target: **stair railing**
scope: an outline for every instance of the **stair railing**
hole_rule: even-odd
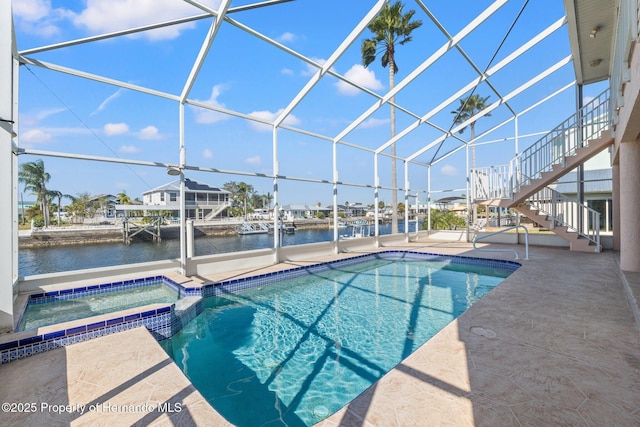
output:
[[[473,201],[480,200],[505,199],[511,199],[513,194],[513,172],[514,162],[507,164],[481,168],[471,169],[470,173],[471,177],[471,196]]]
[[[604,130],[608,129],[610,121],[609,110],[609,89],[607,89],[582,108],[520,154],[517,161],[515,170],[524,177],[521,182],[517,182],[513,192],[518,192],[521,185],[526,185],[530,183],[530,179],[537,178],[545,171],[550,171],[555,164],[563,164],[565,157],[576,154],[577,148],[582,147],[586,141],[598,138]]]
[[[550,228],[552,229],[558,226],[562,226],[588,240],[596,246],[595,251],[599,253],[601,249],[600,236],[600,213],[546,186],[545,188],[534,194],[528,198],[526,203],[531,207],[546,215],[551,222]],[[582,220],[582,226],[579,225]]]
[[[539,178],[543,172],[550,171],[555,164],[563,164],[566,157],[575,155],[577,149],[583,146],[586,141],[599,138],[603,131],[607,130],[610,126],[609,105],[609,89],[606,89],[577,112],[552,130],[546,135],[512,159],[509,164],[474,169],[470,170],[471,190],[471,200],[511,199],[514,194],[520,191],[521,186],[530,184],[532,179]]]

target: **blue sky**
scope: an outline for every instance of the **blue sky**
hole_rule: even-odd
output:
[[[274,120],[311,78],[317,69],[239,28],[244,25],[322,65],[369,10],[376,1],[300,0],[227,15],[239,25],[223,22],[190,93],[189,99],[267,120]],[[20,69],[19,146],[39,150],[137,160],[179,163],[179,130],[178,102],[29,65]],[[211,18],[172,27],[32,54],[26,57],[175,95],[181,93],[211,22]],[[13,11],[18,49],[22,52],[33,48],[202,13],[198,8],[178,0],[89,0],[81,1],[13,0]],[[270,126],[189,105],[185,109],[185,139],[188,165],[234,171],[271,174],[273,170],[272,135]],[[529,1],[506,39],[502,42],[525,1],[509,1],[459,44],[481,71],[491,67],[564,15],[562,0]],[[72,195],[127,192],[132,198],[171,180],[161,168],[43,157],[51,176],[50,188]],[[278,131],[278,156],[281,174],[302,179],[297,181],[280,180],[280,203],[332,203],[332,186],[303,180],[332,180],[332,142],[298,132]],[[287,125],[332,139],[378,100],[326,74],[284,121]],[[396,96],[396,103],[417,116],[426,114],[478,76],[459,51],[451,49]],[[489,78],[492,87],[482,82],[474,92],[495,102],[570,54],[566,25]],[[339,180],[349,183],[372,184],[374,173],[372,152],[390,138],[388,106],[383,106],[344,138],[338,149]],[[405,10],[413,9],[423,25],[413,33],[413,41],[397,48],[397,84],[448,40],[416,3],[406,0]],[[332,70],[382,96],[389,90],[388,72],[377,60],[367,70],[361,64],[360,43],[371,34],[366,29],[335,63]],[[518,119],[520,136],[550,130],[575,111],[575,91],[572,87]],[[425,5],[452,36],[494,2],[483,0],[424,1]],[[569,64],[507,102],[518,113],[574,81],[573,64]],[[457,189],[465,187],[465,153],[461,150],[432,166],[432,190]],[[188,177],[219,187],[231,180],[249,182],[260,193],[273,193],[272,179],[220,173],[188,172]],[[429,125],[421,125],[397,143],[398,156],[408,157],[443,134]],[[477,147],[477,166],[508,163],[515,151],[513,140]],[[483,133],[513,116],[508,107],[501,105],[477,122],[476,133]],[[372,188],[340,186],[339,201],[373,203]],[[450,137],[415,160],[428,164],[461,144]],[[457,99],[428,120],[444,130],[450,129]],[[412,164],[409,179],[413,190],[427,190],[427,168]],[[477,141],[484,142],[514,137],[513,121]],[[390,186],[390,159],[380,158],[380,185]],[[405,112],[397,111],[397,132],[405,129],[417,120]],[[585,89],[586,97],[597,95],[604,87],[598,84]],[[536,141],[536,137],[520,138],[520,150]],[[399,186],[404,186],[402,162],[398,162]],[[381,191],[381,200],[391,201],[390,191]],[[218,0],[201,1],[216,10]],[[231,8],[253,3],[233,0]],[[36,156],[24,155],[20,162],[36,160]],[[469,129],[459,136],[469,138]]]

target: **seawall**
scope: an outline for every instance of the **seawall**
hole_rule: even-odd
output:
[[[30,234],[21,232],[19,236],[19,247],[40,247],[53,246],[124,242],[124,233],[122,227],[112,226],[86,226],[79,228],[50,228],[33,230]],[[238,223],[219,223],[215,224],[194,224],[194,237],[207,236],[232,236],[237,234],[236,228]],[[330,228],[332,223],[326,220],[302,220],[291,223],[287,221],[287,225],[294,225],[298,229],[323,229]],[[179,239],[180,235],[179,225],[163,225],[160,231],[161,239]],[[152,235],[142,232],[132,237],[133,240],[152,240]]]

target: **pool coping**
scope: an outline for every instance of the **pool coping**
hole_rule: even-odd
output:
[[[22,359],[57,348],[142,326],[145,326],[158,341],[168,338],[180,329],[194,317],[195,313],[202,310],[200,292],[195,293],[186,289],[180,282],[164,275],[143,277],[42,292],[34,292],[22,295],[21,307],[23,307],[17,325],[21,325],[26,307],[31,299],[63,298],[68,299],[87,295],[93,292],[106,292],[145,286],[161,282],[178,292],[180,302],[168,304],[149,304],[124,310],[69,321],[13,333],[0,336],[0,365]]]
[[[184,291],[180,285],[167,277],[160,275],[131,279],[77,287],[49,291],[37,292],[26,294],[26,302],[17,322],[16,332],[20,332],[25,331],[24,326],[26,311],[30,304],[43,304],[54,301],[74,299],[94,295],[99,295],[107,293],[149,286],[161,283],[177,293],[179,299]],[[110,314],[126,310],[117,310],[106,314]],[[86,317],[77,320],[88,319]],[[89,316],[92,318],[98,316]]]
[[[575,253],[562,249],[534,248],[532,258],[484,298],[484,308],[473,306],[463,321],[455,321],[417,350],[415,357],[403,361],[394,372],[373,385],[369,390],[315,427],[335,427],[344,425],[401,427],[407,425],[535,425],[552,423],[636,425],[640,420],[635,389],[640,373],[626,362],[640,359],[640,338],[619,282],[619,273],[608,260],[616,255]],[[60,349],[0,367],[0,379],[6,386],[3,400],[9,402],[41,401],[62,404],[89,404],[108,400],[116,403],[139,404],[159,399],[149,388],[161,390],[175,399],[185,399],[184,384],[173,380],[184,376],[176,364],[168,361],[173,373],[158,382],[150,355],[167,355],[149,333],[138,328],[148,340],[126,338],[135,330],[98,338],[95,346],[88,342]],[[154,424],[172,423],[231,425],[207,403],[183,400],[183,411],[178,414],[158,414]],[[264,267],[200,276],[201,280],[212,281],[246,275],[248,271],[264,272],[351,255],[343,253],[301,261],[288,261]],[[429,241],[395,246],[447,254],[473,253],[471,245],[460,242]],[[564,297],[564,287],[583,289],[586,282],[599,282],[599,296],[606,295],[609,304],[599,308],[605,323],[593,322],[593,294],[586,291]],[[4,420],[14,425],[41,424],[40,419],[61,423],[65,415],[36,413],[26,414],[6,413]],[[111,414],[99,414],[115,424],[148,425],[149,415]],[[498,331],[498,337],[473,334],[472,327],[480,325]],[[58,355],[65,365],[53,376],[50,356]],[[565,319],[558,318],[556,308],[571,303]],[[97,419],[86,413],[74,421],[84,423]],[[574,369],[576,361],[583,367],[588,363],[589,369]],[[501,254],[494,257],[508,259],[508,255]],[[62,378],[52,385],[50,378]],[[496,249],[510,246],[492,244]],[[574,328],[566,322],[578,322]]]
[[[478,265],[515,271],[522,265],[515,261],[486,258],[413,251],[396,249],[380,251],[346,257],[341,259],[290,268],[266,273],[209,283],[201,282],[192,286],[185,286],[189,281],[174,280],[166,275],[159,275],[43,292],[34,292],[27,295],[29,299],[52,298],[56,297],[71,298],[75,295],[85,295],[89,292],[100,291],[118,290],[126,286],[145,286],[152,282],[162,281],[174,288],[183,298],[177,300],[181,303],[148,305],[76,320],[24,331],[17,331],[12,334],[0,336],[0,365],[5,364],[57,348],[119,332],[144,325],[158,341],[170,338],[204,310],[204,298],[240,291],[277,282],[378,258],[408,258],[427,261],[439,261],[446,260],[459,264]],[[18,325],[22,323],[23,309]]]

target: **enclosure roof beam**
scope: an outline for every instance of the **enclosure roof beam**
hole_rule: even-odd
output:
[[[292,111],[321,79],[326,73],[337,61],[344,53],[348,48],[364,30],[372,19],[378,14],[387,2],[387,0],[378,0],[374,6],[370,10],[361,20],[321,67],[287,106],[273,123],[276,128],[290,115]]]
[[[26,55],[48,51],[112,38],[161,28],[169,26],[182,24],[215,17],[217,12],[205,6],[195,2],[189,1],[192,5],[207,11],[207,13],[169,20],[164,22],[146,25],[128,29],[67,41],[20,51],[20,55]],[[258,3],[229,8],[227,12],[228,14],[276,4],[289,2],[294,0],[272,0]]]
[[[431,143],[422,148],[407,158],[407,160],[413,159],[427,151],[437,144],[445,140],[448,136],[463,129],[471,123],[495,109],[503,103],[513,98],[532,86],[550,75],[564,66],[571,62],[571,55],[569,55],[533,78],[504,97],[504,101],[497,102],[488,106],[488,107],[461,123],[451,129],[451,131],[439,137]]]
[[[183,103],[188,96],[193,86],[201,68],[206,58],[210,48],[222,24],[222,19],[225,15],[232,0],[222,0],[217,16],[213,21],[190,72],[180,97],[180,102]]]
[[[471,66],[476,72],[480,76],[484,78],[484,80],[487,84],[493,91],[500,100],[502,97],[497,89],[493,85],[490,81],[488,77],[484,75],[484,72],[480,69],[466,52],[459,44],[455,44],[455,48]],[[424,4],[421,0],[416,0],[417,3],[430,18],[441,32],[445,35],[445,37],[451,41],[453,40],[451,35]],[[515,111],[506,103],[505,104],[507,107],[514,116],[516,115]]]
[[[179,96],[132,84],[109,78],[62,66],[42,61],[32,58],[21,56],[19,61],[23,64],[31,65],[71,75],[78,77],[135,91],[175,101],[179,101]]]
[[[459,32],[454,37],[452,40],[447,42],[408,75],[384,96],[363,113],[333,139],[339,141],[352,131],[371,115],[385,104],[402,90],[423,72],[443,56],[458,43],[467,36],[483,22],[487,19],[507,2],[507,0],[497,0],[482,13],[473,20]],[[376,152],[380,152],[392,144],[387,143],[384,148],[378,148]]]
[[[488,77],[496,73],[507,65],[563,26],[566,21],[566,17],[558,20],[530,40],[487,71],[483,76],[479,76],[427,113],[417,122],[412,123],[381,147],[385,149],[389,146],[405,136],[427,120],[434,116]]]

